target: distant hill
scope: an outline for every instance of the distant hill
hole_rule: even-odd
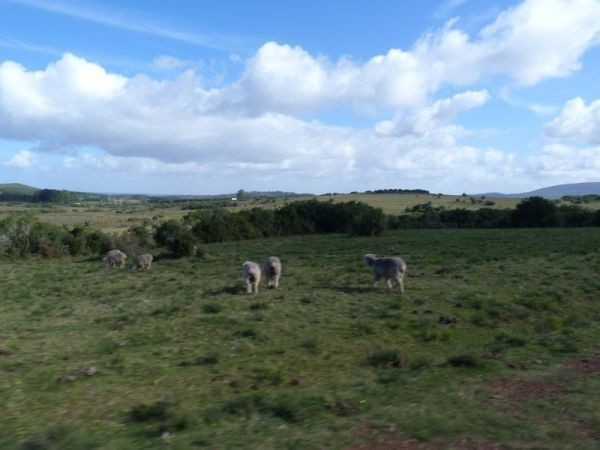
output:
[[[477,196],[483,196],[495,198],[525,198],[534,196],[538,196],[550,199],[559,199],[564,196],[575,196],[595,194],[600,195],[600,182],[586,182],[580,183],[557,185],[542,188],[528,192],[521,193],[507,194],[499,193],[495,192],[491,193],[477,194]]]
[[[11,194],[28,195],[32,195],[36,192],[40,190],[40,189],[26,185],[18,183],[7,183],[5,184],[0,184],[0,194]]]

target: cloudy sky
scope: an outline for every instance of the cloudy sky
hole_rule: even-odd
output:
[[[84,191],[209,194],[248,190],[279,190],[320,193],[386,188],[422,188],[444,193],[517,192],[554,184],[600,180],[600,0],[545,0],[503,1],[461,0],[404,2],[392,0],[310,0],[301,2],[224,0],[213,2],[145,0],[0,0],[0,182],[20,182],[37,186]]]

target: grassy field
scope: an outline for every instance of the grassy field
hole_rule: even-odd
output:
[[[52,205],[0,203],[0,214],[15,211],[28,211],[36,215],[40,220],[62,225],[70,226],[84,224],[109,232],[121,232],[145,219],[160,221],[171,219],[179,219],[191,211],[181,209],[182,204],[164,205],[160,206],[138,202],[121,205],[102,205],[96,204],[80,206],[58,205]],[[401,214],[405,213],[406,208],[429,202],[435,207],[442,206],[448,209],[457,208],[477,209],[484,206],[484,201],[489,200],[494,202],[493,208],[514,208],[518,201],[514,199],[475,199],[475,204],[469,197],[453,196],[415,195],[387,194],[383,195],[370,194],[350,194],[346,195],[307,197],[297,197],[270,199],[249,199],[242,201],[232,202],[229,211],[237,211],[257,207],[270,209],[283,206],[286,202],[316,198],[322,201],[344,202],[349,201],[361,201],[373,206],[382,208],[387,214]]]
[[[238,203],[235,209],[244,209],[249,207],[258,206],[269,208],[273,208],[282,206],[287,202],[297,200],[305,200],[315,198],[322,201],[346,202],[351,201],[360,201],[368,204],[372,206],[382,208],[385,213],[398,215],[406,212],[406,208],[412,207],[418,204],[424,204],[430,202],[434,208],[442,206],[447,209],[464,208],[471,210],[478,209],[482,207],[503,208],[513,208],[519,203],[520,199],[510,199],[482,198],[465,196],[424,194],[343,194],[329,196],[280,198],[273,201],[267,201],[260,199],[254,200],[250,199],[246,201]],[[493,202],[493,204],[484,205],[485,201]]]
[[[62,225],[72,226],[84,224],[108,232],[122,232],[146,219],[158,222],[170,219],[180,219],[191,211],[182,209],[182,204],[165,204],[157,205],[136,201],[127,204],[119,205],[94,204],[77,206],[4,203],[0,203],[0,214],[15,211],[28,211],[36,215],[40,220]],[[268,198],[248,199],[231,203],[227,210],[232,212],[257,207],[269,209],[283,206],[289,202],[316,198],[321,201],[345,202],[358,201],[380,208],[387,214],[399,215],[406,213],[406,209],[416,205],[430,203],[434,207],[443,207],[447,209],[464,208],[470,210],[475,210],[483,207],[490,208],[514,208],[521,199],[486,198],[463,196],[424,194],[344,194],[332,196],[304,196],[272,199]],[[600,209],[600,203],[587,203],[579,206],[594,210]],[[567,201],[560,204],[569,204]]]
[[[600,438],[600,304],[600,229],[534,230],[413,230],[387,234],[380,238],[350,238],[338,235],[299,237],[208,245],[206,258],[158,259],[150,272],[102,268],[97,259],[28,260],[2,263],[0,274],[0,449],[301,448],[433,448],[596,449]],[[409,267],[405,296],[372,287],[372,277],[360,256],[367,252],[404,255]],[[242,294],[241,263],[247,259],[260,260],[271,253],[281,257],[285,267],[280,290],[263,290],[256,299]]]
[[[183,210],[178,206],[159,208],[147,205],[126,205],[118,207],[112,206],[79,206],[53,205],[43,206],[31,204],[18,204],[2,203],[0,207],[0,214],[18,211],[26,211],[30,212],[43,221],[61,225],[73,226],[86,224],[94,228],[109,232],[122,232],[146,219],[160,221],[171,219],[179,219],[189,212]]]

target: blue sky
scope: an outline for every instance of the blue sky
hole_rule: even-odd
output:
[[[21,182],[37,186],[87,191],[203,194],[251,190],[288,190],[320,193],[385,188],[420,188],[449,193],[496,191],[513,192],[567,182],[600,181],[600,4],[599,0],[447,1],[398,2],[394,1],[212,2],[25,0],[0,0],[0,182]]]

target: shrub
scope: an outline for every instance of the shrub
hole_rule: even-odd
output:
[[[378,367],[388,368],[397,367],[401,367],[405,365],[405,361],[400,350],[396,348],[388,348],[374,351],[368,358],[369,363],[373,366]]]
[[[452,356],[447,359],[447,364],[454,367],[475,367],[479,365],[478,359],[474,356],[466,354],[462,354],[458,355]]]
[[[163,223],[156,228],[154,235],[154,239],[159,246],[167,247],[171,254],[176,257],[191,256],[196,252],[196,240],[188,226],[173,219],[163,222]]]
[[[221,307],[219,304],[215,303],[208,303],[203,305],[202,309],[204,313],[211,314],[215,314],[220,312],[221,311]]]

